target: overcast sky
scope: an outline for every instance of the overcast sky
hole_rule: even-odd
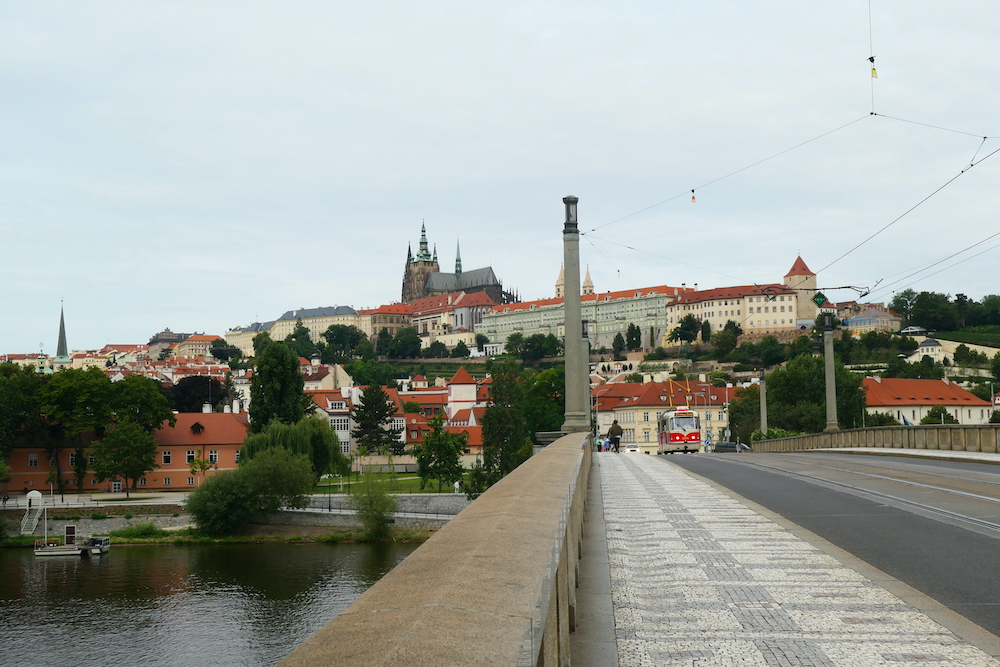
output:
[[[422,217],[445,271],[452,270],[457,239],[466,271],[488,265],[525,300],[552,296],[562,257],[563,195],[579,196],[582,260],[600,291],[665,284],[707,287],[780,281],[800,252],[831,301],[857,298],[847,285],[875,288],[867,299],[888,301],[899,288],[968,294],[973,299],[997,292],[998,237],[912,277],[905,276],[1000,231],[1000,155],[986,159],[860,248],[841,256],[999,147],[1000,120],[1000,4],[986,0],[903,0],[639,2],[424,2],[41,2],[0,4],[0,239],[0,352],[55,352],[60,302],[64,299],[70,348],[98,348],[108,343],[143,343],[159,330],[218,333],[296,308],[339,305],[370,307],[399,300],[407,244],[417,245]],[[823,137],[743,171],[737,171],[831,131]],[[875,54],[878,79],[872,80],[868,56]]]

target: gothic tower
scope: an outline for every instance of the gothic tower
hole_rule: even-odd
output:
[[[784,277],[783,283],[787,287],[796,290],[797,320],[815,320],[819,312],[819,306],[812,300],[817,293],[817,276],[808,267],[799,255],[792,267]]]
[[[418,252],[414,257],[409,249],[403,278],[401,300],[405,303],[411,303],[415,300],[425,296],[425,284],[429,275],[439,271],[435,247],[434,256],[431,255],[426,235],[426,226],[422,222],[421,237]]]

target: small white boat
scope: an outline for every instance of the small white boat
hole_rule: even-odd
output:
[[[111,544],[110,537],[91,537],[85,541],[85,548],[89,549],[91,555],[101,555],[108,553]]]
[[[80,557],[84,554],[85,550],[84,546],[78,544],[60,545],[61,544],[48,543],[44,540],[36,540],[34,546],[34,556],[71,556]]]

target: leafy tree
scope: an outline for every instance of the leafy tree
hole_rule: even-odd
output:
[[[210,470],[211,470],[214,464],[208,459],[204,458],[203,449],[199,449],[195,458],[190,461],[189,468],[191,475],[199,478],[199,486],[203,480],[204,482],[205,473]]]
[[[148,432],[160,429],[166,421],[171,427],[176,423],[176,419],[161,385],[154,380],[140,375],[132,375],[112,384],[112,395],[114,418],[117,423],[129,422],[137,424]]]
[[[308,504],[307,495],[313,486],[314,478],[311,463],[307,457],[282,448],[273,448],[262,452],[233,471],[225,471],[213,476],[188,496],[186,507],[201,530],[210,535],[234,534],[253,521],[259,520],[286,507],[303,507]]]
[[[239,361],[243,356],[242,351],[239,347],[228,344],[224,339],[217,339],[212,342],[210,349],[210,354],[221,362]]]
[[[227,399],[227,393],[222,383],[217,379],[201,375],[195,375],[182,378],[170,388],[169,393],[173,409],[179,412],[201,412],[204,404],[208,403],[213,406],[213,410],[221,404],[225,403]]]
[[[912,305],[909,318],[912,323],[933,331],[950,331],[956,329],[958,324],[958,315],[954,305],[946,294],[927,292],[920,292],[915,298]]]
[[[415,359],[420,357],[422,344],[419,335],[414,327],[404,327],[398,331],[392,342],[389,353],[390,358],[399,359]]]
[[[384,357],[389,356],[392,350],[393,338],[390,334],[387,328],[383,327],[380,331],[376,339],[375,350],[377,356]]]
[[[273,342],[268,332],[262,332],[253,337],[254,356],[256,357],[260,355],[265,348]]]
[[[366,338],[355,346],[354,351],[354,355],[364,360],[373,360],[376,356],[375,347],[372,345],[371,341]]]
[[[693,342],[701,331],[701,324],[694,315],[689,313],[682,318],[677,327],[672,330],[668,335],[668,341],[673,342]]]
[[[757,353],[762,363],[766,366],[771,366],[780,363],[784,360],[783,347],[779,341],[773,336],[769,335],[762,338],[757,347]]]
[[[521,360],[528,362],[535,362],[547,356],[551,353],[557,353],[558,347],[558,342],[553,335],[550,334],[552,340],[551,342],[545,334],[538,333],[532,335],[525,339],[520,355]],[[556,349],[553,349],[552,341],[554,340]]]
[[[355,489],[347,502],[348,507],[353,510],[364,527],[366,531],[365,537],[370,540],[386,539],[392,535],[391,516],[397,511],[398,505],[396,498],[387,492],[384,484],[379,482],[373,472],[364,472],[361,478],[360,489]]]
[[[524,410],[528,434],[543,431],[559,431],[565,418],[565,366],[561,364],[552,368],[539,372],[532,370],[525,371],[522,376],[525,387],[525,395]]]
[[[892,300],[890,301],[888,306],[891,311],[902,317],[904,326],[911,324],[910,318],[913,306],[917,296],[915,291],[911,289],[907,289],[896,293]]]
[[[990,362],[990,367],[991,373],[994,379],[1000,380],[1000,352],[997,352],[993,357]]]
[[[734,397],[734,401],[730,403],[729,414],[729,422],[733,437],[743,442],[750,442],[753,432],[760,428],[760,391],[757,385],[750,386],[736,390]]]
[[[441,492],[442,484],[450,484],[462,479],[463,471],[460,458],[467,442],[467,434],[451,433],[445,430],[443,418],[435,417],[429,421],[430,431],[425,433],[423,443],[415,448],[415,452],[422,489],[432,480],[437,480],[438,492]]]
[[[248,434],[242,447],[241,464],[252,460],[262,452],[276,448],[286,449],[294,454],[306,456],[310,460],[315,478],[332,470],[344,471],[347,467],[347,461],[340,449],[339,439],[327,420],[314,416],[304,418],[294,424],[287,424],[277,421],[270,422],[260,433]]]
[[[708,343],[711,339],[711,324],[707,319],[702,322],[700,331],[701,337],[702,342]]]
[[[506,354],[517,357],[521,356],[525,342],[524,336],[520,332],[515,332],[508,337],[504,347]]]
[[[329,326],[326,331],[321,334],[321,338],[325,341],[321,356],[322,364],[345,364],[349,362],[356,356],[360,356],[358,348],[363,342],[368,343],[367,336],[355,326],[336,324]],[[362,352],[368,351],[365,347]]]
[[[723,328],[724,330],[732,332],[737,338],[744,333],[739,324],[732,320],[727,320],[727,321]]]
[[[464,341],[459,341],[451,352],[450,356],[453,358],[465,358],[469,356],[470,351],[468,347]]]
[[[927,414],[918,422],[922,425],[947,424],[959,424],[958,419],[951,415],[943,405],[934,406],[928,410]]]
[[[718,357],[723,357],[733,351],[736,346],[736,336],[731,330],[723,329],[711,335],[711,342],[715,349]]]
[[[625,338],[626,347],[630,351],[635,351],[641,348],[641,332],[638,326],[634,323],[630,323],[627,328]]]
[[[390,401],[382,387],[378,385],[369,385],[364,391],[360,399],[352,411],[352,417],[357,427],[351,431],[351,435],[359,447],[364,447],[370,452],[375,452],[386,447],[398,451],[404,446],[397,439],[403,430],[391,427],[396,408]]]
[[[352,362],[344,367],[358,386],[379,385],[396,388],[397,384],[394,375],[396,371],[394,366],[374,359],[368,359]]]
[[[642,373],[637,372],[633,372],[625,376],[624,381],[628,383],[642,383],[643,379]]]
[[[2,363],[0,367],[0,461],[9,455],[19,437],[33,440],[42,436],[45,426],[40,404],[43,383],[49,377],[40,375],[31,367],[24,368],[12,363]]]
[[[317,347],[311,338],[309,328],[305,326],[299,317],[292,332],[286,336],[283,342],[299,357],[310,359]]]
[[[482,424],[483,450],[483,462],[490,484],[494,483],[507,474],[523,461],[517,455],[528,436],[526,419],[524,412],[524,389],[516,362],[509,360],[495,366],[492,373],[491,402],[484,414]]]
[[[867,414],[865,418],[865,426],[869,427],[890,426],[899,426],[900,424],[898,420],[889,412],[878,412]]]
[[[444,343],[436,340],[423,350],[422,356],[425,358],[446,358],[450,356],[450,352]]]
[[[969,389],[970,393],[983,400],[992,403],[993,399],[992,391],[989,385],[985,384],[979,384]]]
[[[822,431],[826,427],[825,364],[823,357],[803,356],[792,360],[782,369],[776,369],[767,376],[767,391],[768,425],[804,433],[814,433]],[[862,424],[861,414],[865,407],[865,396],[862,386],[862,376],[848,371],[838,359],[835,365],[835,375],[838,422],[842,428],[851,428]]]
[[[39,406],[49,423],[49,436],[44,441],[49,460],[55,463],[54,480],[61,494],[66,490],[60,453],[67,444],[77,448],[82,447],[82,435],[90,430],[102,436],[106,427],[112,422],[112,389],[110,381],[101,369],[93,367],[85,371],[80,369],[66,368],[52,375],[44,384],[39,396]]]
[[[623,358],[622,354],[626,346],[625,339],[620,332],[615,335],[612,345],[613,354],[616,360]]]
[[[288,424],[296,423],[303,417],[311,404],[310,399],[303,394],[304,380],[299,370],[299,359],[293,350],[283,343],[271,342],[258,354],[256,370],[251,381],[250,432],[259,433],[274,419]]]
[[[422,414],[422,409],[419,403],[414,401],[407,401],[403,403],[403,410],[405,414]]]
[[[159,466],[156,460],[157,444],[150,430],[135,422],[123,421],[114,428],[109,430],[103,439],[95,442],[91,450],[94,457],[93,470],[97,479],[106,480],[123,479],[127,498],[130,488],[134,491],[138,480]]]
[[[993,410],[989,419],[989,423],[1000,423],[1000,410]]]
[[[475,336],[475,343],[477,347],[480,352],[485,352],[485,347],[490,341],[486,335],[478,332]]]

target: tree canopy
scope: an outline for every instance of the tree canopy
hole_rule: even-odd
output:
[[[299,370],[299,358],[292,349],[283,343],[272,341],[261,350],[256,358],[256,370],[251,381],[250,430],[255,433],[260,432],[274,419],[288,424],[298,423],[312,403],[303,393],[304,379]]]
[[[262,452],[276,448],[286,449],[293,453],[305,456],[310,460],[314,476],[318,479],[321,475],[336,472],[347,473],[348,461],[340,450],[339,439],[327,420],[315,416],[303,418],[294,424],[288,424],[273,420],[261,432],[248,434],[242,447],[241,464],[252,460]]]
[[[384,389],[379,385],[370,385],[364,389],[360,399],[354,407],[351,415],[357,427],[350,432],[358,447],[364,447],[370,454],[386,448],[390,448],[398,454],[403,446],[398,439],[402,429],[391,427],[396,408],[390,401]]]
[[[462,479],[463,471],[460,458],[467,442],[467,435],[452,433],[445,430],[443,418],[439,416],[429,420],[430,430],[424,434],[423,443],[417,446],[413,452],[417,460],[419,475],[421,479],[421,490],[432,480],[437,480],[438,492],[440,492],[443,484],[450,484]]]
[[[94,474],[97,480],[113,480],[121,478],[128,498],[130,488],[134,490],[138,480],[159,466],[156,455],[157,451],[157,443],[150,430],[135,422],[123,421],[107,432],[103,439],[94,442],[92,449]]]
[[[483,452],[483,466],[491,484],[503,477],[516,467],[524,460],[523,451],[529,436],[525,414],[524,386],[516,361],[508,360],[493,367],[491,389],[491,402],[485,411],[482,422]]]

